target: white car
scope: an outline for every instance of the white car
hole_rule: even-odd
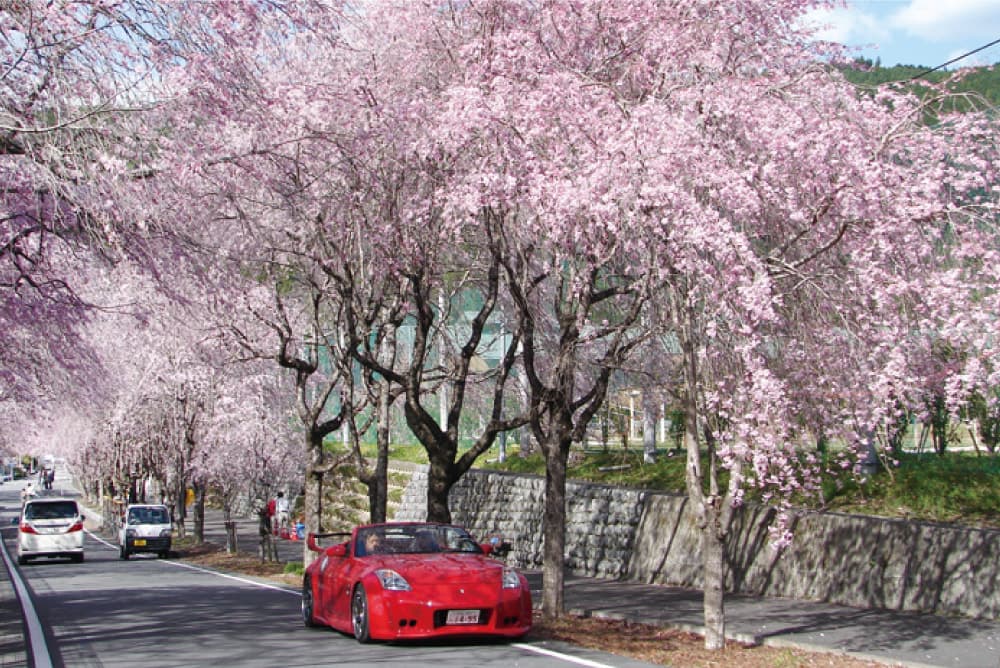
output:
[[[84,561],[84,542],[83,517],[76,500],[56,497],[28,498],[22,507],[18,531],[17,559],[19,564],[26,565],[30,559],[46,557],[68,557],[77,562]]]
[[[156,553],[161,559],[169,556],[172,539],[172,527],[169,509],[165,505],[155,504],[131,504],[126,509],[123,523],[119,531],[119,556],[126,561],[132,554],[146,552]]]

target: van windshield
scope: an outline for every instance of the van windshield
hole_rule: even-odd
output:
[[[128,520],[128,524],[167,524],[170,520],[167,512],[165,508],[134,508],[129,511]]]
[[[50,519],[63,519],[74,518],[79,514],[77,504],[73,501],[55,501],[53,502],[36,502],[28,504],[25,508],[24,512],[24,516],[27,520]]]

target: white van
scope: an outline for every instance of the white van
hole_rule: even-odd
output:
[[[82,562],[84,558],[84,542],[83,517],[76,501],[72,499],[53,497],[33,497],[26,500],[22,508],[18,530],[17,560],[20,565],[25,565],[31,559],[43,557],[69,557],[76,562]]]
[[[172,535],[171,515],[166,505],[154,504],[132,504],[126,508],[122,525],[119,531],[119,558],[126,560],[134,553],[155,553],[161,558],[168,558],[171,549]]]

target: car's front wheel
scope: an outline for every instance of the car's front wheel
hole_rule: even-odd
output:
[[[314,628],[318,626],[314,616],[314,601],[310,579],[306,578],[303,582],[301,605],[301,612],[304,625],[309,628]]]
[[[120,545],[119,555],[120,559],[125,560],[129,560],[129,552],[124,545]]]
[[[358,642],[363,643],[369,642],[370,638],[369,611],[367,597],[363,584],[358,584],[354,591],[352,598],[351,610],[353,633]]]

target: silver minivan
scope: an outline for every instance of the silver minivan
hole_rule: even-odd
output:
[[[24,502],[19,520],[17,554],[18,563],[23,565],[33,558],[68,557],[77,562],[84,561],[84,542],[83,517],[76,501],[68,498],[50,497],[32,497]]]

